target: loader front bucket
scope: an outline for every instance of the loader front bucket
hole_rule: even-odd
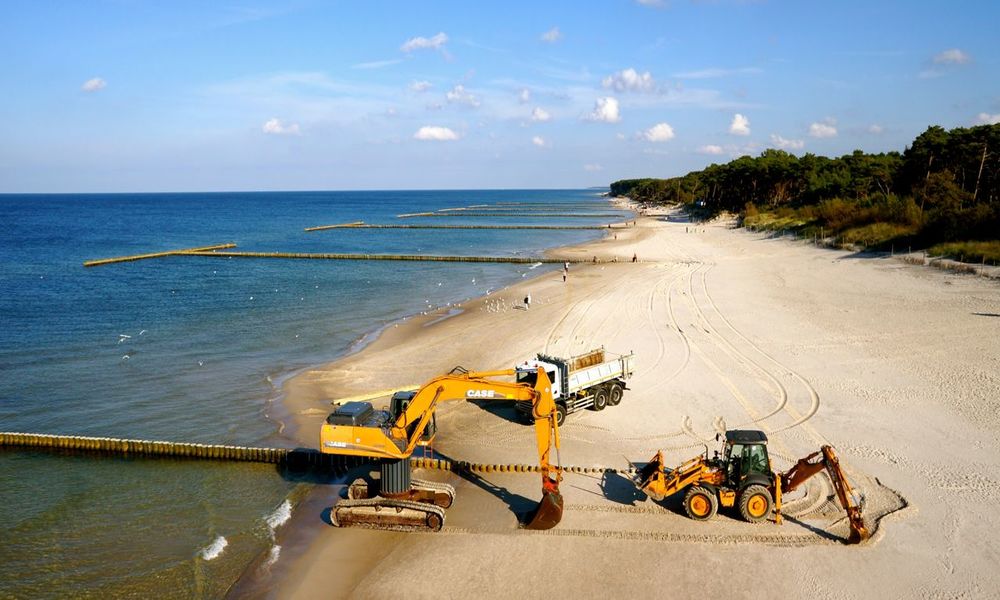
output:
[[[561,520],[563,512],[563,498],[558,488],[558,482],[544,477],[543,482],[543,493],[542,498],[537,507],[527,517],[524,528],[532,530],[545,530],[550,529],[557,525]]]

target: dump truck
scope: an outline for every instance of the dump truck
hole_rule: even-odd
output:
[[[609,406],[614,406],[620,403],[627,388],[626,383],[634,371],[635,357],[633,352],[623,355],[612,355],[602,347],[580,355],[564,358],[539,353],[535,360],[527,360],[516,366],[516,381],[533,385],[539,368],[545,371],[553,385],[552,394],[556,407],[558,425],[562,425],[567,415],[587,407],[598,412]],[[532,415],[532,407],[530,402],[520,402],[516,405],[518,411],[527,422]]]

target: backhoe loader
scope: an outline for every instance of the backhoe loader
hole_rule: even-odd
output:
[[[529,529],[549,529],[561,521],[563,501],[558,487],[562,477],[560,465],[550,463],[551,450],[559,448],[558,426],[551,382],[542,367],[531,384],[499,381],[495,377],[515,377],[515,369],[484,372],[470,372],[457,368],[450,373],[433,379],[415,391],[394,393],[388,410],[375,410],[369,402],[347,402],[330,414],[321,429],[320,449],[322,453],[380,459],[380,478],[377,490],[370,490],[366,481],[361,478],[349,486],[347,497],[331,508],[331,521],[338,526],[355,526],[398,531],[438,531],[444,526],[445,510],[452,505],[455,494],[453,486],[412,478],[409,459],[417,446],[430,444],[436,434],[436,411],[442,401],[491,399],[531,402],[542,478],[542,499],[525,526]]]
[[[645,466],[637,472],[634,482],[638,488],[657,501],[685,490],[683,505],[686,515],[695,520],[708,520],[717,513],[719,506],[737,508],[744,520],[753,523],[764,522],[774,509],[776,523],[781,524],[781,494],[795,490],[814,475],[825,470],[834,486],[839,502],[847,513],[851,531],[847,542],[853,545],[870,538],[862,517],[860,503],[849,484],[832,447],[828,445],[800,460],[786,473],[774,473],[767,452],[767,436],[758,430],[731,430],[726,432],[721,457],[718,451],[709,459],[707,445],[705,455],[692,458],[675,469],[665,467],[661,451]]]

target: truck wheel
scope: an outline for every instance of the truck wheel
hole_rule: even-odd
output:
[[[701,486],[691,486],[684,497],[684,509],[687,515],[693,520],[702,521],[710,519],[717,513],[718,507],[718,501],[715,493]]]
[[[592,408],[595,411],[602,411],[608,404],[609,398],[607,389],[602,386],[599,387],[594,390],[594,396]]]
[[[615,406],[619,404],[623,397],[624,390],[620,383],[612,383],[609,388],[608,395],[608,405]]]
[[[773,501],[770,491],[765,487],[761,485],[751,485],[744,490],[740,497],[739,506],[740,514],[747,522],[754,523],[759,523],[765,521],[771,512]]]
[[[556,403],[556,420],[557,426],[561,427],[564,423],[566,419],[567,414],[567,410],[565,405],[561,403]]]

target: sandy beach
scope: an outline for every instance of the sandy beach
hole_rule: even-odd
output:
[[[234,590],[237,595],[291,598],[377,598],[401,595],[417,598],[681,595],[743,597],[984,597],[995,593],[1000,556],[991,534],[1000,524],[994,505],[1000,495],[1000,287],[994,281],[767,238],[731,228],[730,223],[692,224],[665,210],[638,218],[636,226],[592,243],[552,252],[556,256],[618,258],[618,262],[572,265],[566,283],[556,270],[461,305],[462,314],[421,316],[390,327],[362,351],[293,377],[285,386],[289,431],[301,445],[314,447],[331,400],[425,381],[460,365],[471,370],[507,368],[540,352],[569,356],[603,345],[609,352],[636,352],[639,367],[620,406],[571,414],[562,430],[562,464],[625,468],[662,450],[669,464],[717,447],[714,434],[733,428],[760,428],[768,434],[774,468],[783,470],[824,443],[836,447],[852,482],[865,496],[864,515],[875,537],[859,547],[842,544],[848,527],[824,475],[785,499],[786,523],[750,525],[724,511],[707,524],[688,520],[675,502],[655,503],[619,475],[566,475],[561,487],[567,505],[562,523],[548,532],[519,531],[515,515],[541,497],[538,476],[512,473],[462,477],[438,472],[419,475],[453,483],[458,495],[440,534],[404,534],[333,528],[324,521],[323,508],[336,502],[340,486],[320,486],[299,507],[281,539],[282,558],[269,572],[250,575]],[[534,463],[534,430],[516,421],[513,407],[454,402],[439,410],[436,451],[450,458],[489,463]],[[529,291],[533,300],[529,311],[518,306]]]

